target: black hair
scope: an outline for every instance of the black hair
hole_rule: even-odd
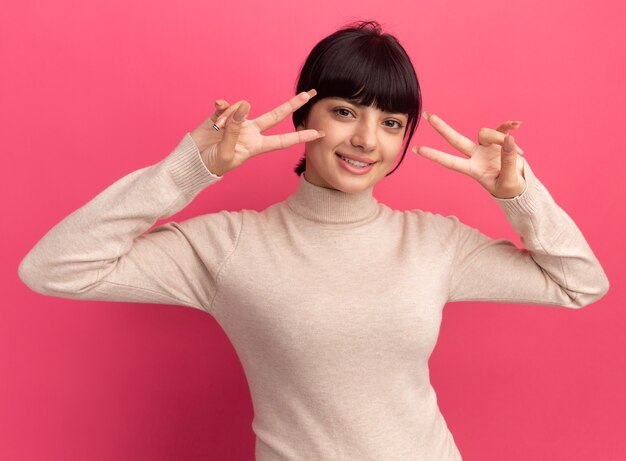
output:
[[[422,101],[419,83],[414,68],[408,55],[397,39],[392,34],[382,33],[380,24],[375,21],[358,21],[342,28],[320,41],[311,51],[300,71],[295,94],[315,88],[317,95],[293,113],[292,119],[296,128],[305,121],[313,105],[318,101],[327,97],[336,97],[354,100],[358,104],[368,106],[372,105],[382,111],[408,114],[407,129],[404,134],[405,144],[401,158],[396,166],[387,176],[394,172],[402,162],[408,148],[408,142],[417,127],[421,112]],[[305,170],[307,157],[303,156],[293,170],[300,176]]]

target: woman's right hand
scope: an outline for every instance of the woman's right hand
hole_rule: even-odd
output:
[[[264,153],[289,147],[300,143],[313,141],[325,135],[322,131],[308,129],[275,135],[265,136],[260,133],[277,124],[305,104],[318,93],[313,89],[307,92],[302,92],[270,111],[252,120],[246,119],[250,109],[250,105],[245,99],[230,106],[226,103],[220,105],[216,103],[216,112],[193,131],[191,135],[201,154],[201,158],[211,173],[219,176],[239,166],[251,157]],[[220,127],[219,131],[213,128],[213,123]]]

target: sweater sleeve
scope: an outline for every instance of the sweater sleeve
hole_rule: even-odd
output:
[[[574,308],[583,307],[601,298],[609,290],[609,282],[600,264],[582,234],[573,221],[555,202],[547,190],[536,177],[525,160],[524,171],[527,188],[520,196],[510,199],[494,198],[503,210],[509,222],[520,236],[524,248],[520,249],[513,243],[505,239],[496,240],[489,238],[477,230],[461,223],[453,215],[454,238],[457,243],[452,270],[449,297],[449,301],[495,301],[517,303],[553,305]]]
[[[156,221],[173,215],[189,204],[202,189],[220,180],[223,176],[216,176],[204,166],[197,146],[188,132],[173,151],[158,163],[132,172],[112,184],[90,201],[69,215],[47,232],[20,263],[18,273],[23,282],[33,290],[44,295],[83,300],[90,300],[157,303],[189,306],[210,312],[220,272],[235,247],[241,227],[240,213],[226,211],[195,217],[179,223],[169,222],[150,229]]]

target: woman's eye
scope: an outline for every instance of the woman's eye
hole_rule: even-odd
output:
[[[333,110],[340,118],[355,117],[351,110],[344,108],[337,108]],[[400,129],[404,127],[399,121],[391,119],[393,120],[387,120],[383,123],[388,127],[396,129]]]
[[[335,112],[341,116],[343,117],[347,117],[353,114],[348,109],[342,108],[337,108],[339,109],[335,109]]]
[[[388,120],[384,123],[390,123],[390,125],[386,125],[392,128],[401,128],[403,127],[401,123],[399,121],[395,120]]]

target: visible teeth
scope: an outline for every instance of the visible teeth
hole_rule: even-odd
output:
[[[350,164],[357,167],[364,167],[370,165],[367,163],[361,162],[346,158],[346,157],[340,155],[340,158]]]

